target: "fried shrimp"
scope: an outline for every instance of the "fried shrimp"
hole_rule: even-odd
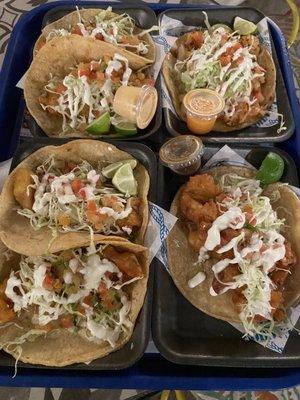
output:
[[[139,215],[137,211],[133,210],[127,217],[123,219],[117,220],[116,224],[121,228],[128,228],[132,230],[132,231],[136,231],[140,228],[142,223],[142,219],[140,215]]]
[[[190,178],[186,186],[185,191],[188,192],[193,199],[201,202],[205,202],[216,197],[220,193],[220,189],[218,185],[216,185],[212,176],[207,174],[203,174],[201,175],[197,175]]]
[[[14,179],[13,193],[16,200],[23,208],[31,210],[34,202],[34,188],[28,188],[28,186],[34,183],[31,176],[32,172],[28,168],[25,167],[17,169]]]
[[[204,221],[200,222],[197,229],[193,226],[189,225],[188,227],[189,229],[188,240],[190,244],[195,251],[199,251],[201,247],[203,247],[207,238],[207,232],[211,226],[212,224],[208,222]]]
[[[104,249],[103,253],[104,257],[116,264],[117,267],[130,278],[143,277],[143,272],[139,262],[135,254],[128,252],[119,252],[113,247],[109,245],[109,246]]]
[[[211,199],[204,204],[202,204],[192,198],[188,192],[183,191],[181,196],[180,203],[181,212],[187,219],[196,223],[200,223],[201,221],[212,222],[218,217],[219,213],[218,208],[216,203]]]

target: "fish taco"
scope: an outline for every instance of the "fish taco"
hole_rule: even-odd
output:
[[[71,12],[58,20],[45,26],[34,47],[34,55],[47,43],[58,37],[64,37],[73,34],[85,37],[89,37],[95,40],[104,42],[107,49],[123,49],[124,55],[127,53],[134,55],[141,65],[152,64],[155,60],[155,44],[149,32],[154,29],[143,30],[137,27],[133,18],[126,13],[118,14],[112,11],[110,6],[106,10],[89,8],[90,9],[83,9]]]
[[[37,123],[48,136],[59,136],[86,137],[93,135],[105,134],[112,131],[111,124],[114,128],[121,122],[129,122],[114,113],[113,108],[114,95],[119,87],[128,85],[139,87],[146,85],[155,85],[149,70],[133,53],[127,52],[121,48],[109,47],[107,43],[75,35],[65,37],[53,39],[42,48],[33,60],[27,73],[24,88],[24,95],[27,108]]]
[[[185,94],[191,90],[199,88],[205,88],[217,91],[225,99],[225,108],[216,121],[213,130],[223,132],[238,130],[256,123],[267,113],[275,98],[276,76],[276,69],[271,55],[267,48],[261,43],[259,37],[253,34],[241,35],[236,32],[228,32],[227,27],[217,25],[216,29],[204,30],[196,30],[185,34],[178,38],[170,51],[166,56],[162,69],[165,82],[178,117],[185,122],[186,116],[182,101]]]
[[[169,266],[174,282],[185,297],[196,307],[207,314],[226,321],[242,323],[247,335],[253,336],[257,333],[269,335],[276,324],[282,323],[286,318],[287,309],[300,298],[299,284],[300,274],[299,264],[300,256],[300,201],[294,192],[287,184],[279,183],[271,184],[262,190],[253,170],[242,167],[215,167],[205,173],[192,177],[178,192],[171,206],[171,212],[180,218],[166,240]]]
[[[129,154],[108,143],[84,139],[72,141],[60,146],[46,146],[31,154],[14,169],[7,179],[0,197],[0,234],[3,241],[8,247],[22,254],[40,254],[47,251],[58,251],[68,243],[76,243],[78,235],[89,232],[92,238],[93,234],[100,234],[118,236],[142,243],[148,221],[148,210],[147,197],[149,186],[149,177],[146,169]]]
[[[9,250],[0,242],[0,302],[1,306],[0,321],[1,337],[0,344],[1,348],[23,362],[57,367],[82,362],[88,363],[95,359],[100,358],[124,346],[131,336],[146,293],[148,276],[148,254],[146,248],[118,238],[107,238],[96,234],[93,249],[89,247],[88,235],[78,240],[75,248],[66,246],[59,252],[53,254],[29,256],[20,255]]]

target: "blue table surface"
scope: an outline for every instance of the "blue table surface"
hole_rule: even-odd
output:
[[[156,389],[170,388],[177,389],[220,390],[255,390],[278,389],[294,386],[300,383],[300,368],[278,369],[240,369],[182,366],[170,363],[157,354],[145,354],[140,361],[130,368],[120,371],[69,371],[65,369],[58,369],[19,368],[16,378],[11,378],[14,372],[12,368],[0,367],[0,385],[6,386],[43,387],[74,387]],[[23,109],[16,115],[15,98],[20,99],[20,91],[14,87],[29,66],[22,62],[22,49],[18,44],[20,31],[26,24],[30,24],[32,32],[40,30],[43,15],[51,8],[58,5],[79,5],[86,4],[90,2],[70,1],[48,3],[38,7],[21,18],[12,33],[0,77],[0,81],[7,83],[0,86],[0,160],[4,160],[12,155],[17,145]],[[273,21],[269,21],[269,26],[273,37],[276,50],[280,49],[282,55],[279,59],[293,112],[296,126],[296,132],[290,140],[279,146],[290,153],[294,158],[297,164],[300,165],[300,118],[299,107],[295,92],[292,72],[288,53],[284,39],[278,27]],[[155,11],[159,12],[171,7],[182,7],[182,5],[160,4],[149,4]],[[29,35],[22,38],[24,47],[34,37]]]

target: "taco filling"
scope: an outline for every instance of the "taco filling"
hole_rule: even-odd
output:
[[[198,264],[201,270],[188,281],[188,286],[192,289],[204,282],[210,274],[213,277],[208,296],[216,297],[228,292],[232,294],[231,299],[233,303],[247,335],[253,336],[257,333],[266,332],[266,325],[271,331],[276,322],[281,322],[285,319],[284,300],[284,289],[286,280],[297,260],[290,243],[283,235],[285,221],[277,216],[277,212],[272,209],[270,198],[265,196],[258,180],[243,177],[233,173],[229,173],[222,176],[217,184],[211,175],[205,174],[192,177],[181,192],[179,203],[180,212],[184,219],[188,228],[188,240],[193,249],[198,252]]]
[[[132,329],[133,323],[130,319],[131,301],[130,284],[143,278],[144,274],[137,255],[133,252],[107,244],[99,244],[94,251],[85,247],[63,251],[59,253],[32,257],[21,256],[19,268],[11,272],[9,277],[1,283],[0,312],[0,322],[4,324],[14,322],[18,323],[20,316],[26,314],[31,322],[32,334],[49,332],[59,329],[66,329],[81,336],[89,341],[97,343],[107,342],[113,349],[121,336]]]
[[[164,76],[176,108],[176,101],[172,82],[174,78],[178,83],[178,89],[181,100],[188,91],[199,88],[205,88],[217,91],[225,99],[225,108],[218,120],[227,126],[232,127],[252,121],[257,115],[261,117],[273,98],[273,85],[275,81],[271,84],[271,78],[273,81],[274,68],[272,60],[266,49],[261,45],[258,37],[254,35],[240,35],[236,32],[231,33],[223,27],[219,27],[213,30],[194,31],[186,34],[179,38],[175,44],[165,62]],[[269,83],[267,77],[268,72],[270,77],[270,89],[264,89]],[[182,111],[176,110],[183,119]],[[269,67],[270,72],[266,71]]]
[[[58,29],[52,29],[48,32],[42,45],[57,37],[70,36],[68,35],[75,34],[85,37],[89,37],[122,47],[138,55],[147,55],[149,51],[149,44],[145,41],[143,41],[143,35],[152,30],[152,29],[138,33],[136,31],[135,21],[126,13],[119,14],[112,13],[112,8],[108,7],[106,10],[102,10],[86,21],[77,8],[78,22],[67,29],[62,28]]]
[[[109,235],[125,236],[133,239],[137,234],[142,224],[142,218],[140,210],[143,201],[137,197],[138,188],[133,169],[137,164],[133,159],[113,164],[109,164],[103,168],[94,167],[86,161],[79,163],[58,159],[53,155],[33,171],[26,167],[21,168],[16,171],[13,191],[15,198],[21,207],[17,210],[18,214],[28,218],[32,227],[36,230],[46,226],[51,229],[54,237],[58,232],[87,231]],[[102,173],[111,168],[110,178],[106,178]]]
[[[133,71],[129,66],[128,60],[124,57],[116,53],[113,57],[108,56],[104,56],[99,60],[86,63],[79,63],[67,76],[63,77],[51,76],[51,78],[44,86],[43,91],[38,99],[40,107],[50,115],[60,116],[62,119],[62,129],[61,134],[76,130],[80,132],[84,132],[88,126],[101,116],[108,112],[111,117],[111,122],[113,122],[115,116],[112,109],[114,95],[120,86],[142,86],[146,84],[154,84],[153,80],[146,76],[146,73],[141,71]]]

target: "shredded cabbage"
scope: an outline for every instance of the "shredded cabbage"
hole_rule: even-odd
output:
[[[42,327],[50,322],[56,321],[63,315],[73,315],[75,326],[69,329],[76,330],[81,335],[91,341],[98,342],[107,341],[113,348],[122,333],[133,327],[128,317],[131,307],[131,303],[128,296],[121,288],[135,280],[123,282],[123,274],[115,264],[100,255],[106,246],[99,245],[93,253],[91,249],[79,249],[71,251],[73,258],[64,259],[63,255],[51,254],[47,256],[31,257],[22,256],[20,264],[20,270],[16,272],[12,271],[7,283],[7,287],[16,287],[16,279],[21,282],[23,303],[20,305],[11,291],[6,290],[6,295],[14,304],[15,311],[27,310],[33,310],[32,323],[40,327],[27,332],[15,340],[5,344],[1,347],[19,345],[29,339],[46,332]],[[48,289],[44,282],[47,275],[53,269],[59,268],[64,271],[60,289]],[[113,297],[115,305],[112,309],[105,306],[97,295],[100,284],[107,288]],[[91,305],[86,304],[84,300],[87,296],[91,296]],[[78,273],[81,278],[79,283],[75,284],[72,279],[78,279]],[[114,273],[113,280],[108,273]],[[80,312],[78,306],[82,306]]]
[[[240,234],[232,239],[225,245],[216,251],[221,254],[232,250],[234,255],[233,259],[225,258],[213,265],[212,270],[217,281],[223,284],[223,288],[220,293],[224,293],[230,290],[240,289],[245,301],[240,304],[239,316],[244,327],[246,336],[262,335],[267,340],[270,336],[275,324],[272,313],[271,298],[271,291],[277,289],[269,276],[278,261],[284,259],[286,250],[285,245],[285,238],[280,234],[286,221],[277,217],[277,212],[273,210],[269,197],[263,196],[259,180],[242,177],[235,174],[224,174],[220,180],[219,184],[224,197],[217,202],[221,214],[213,223],[207,234],[206,242],[199,252],[198,263],[203,263],[208,257],[208,252],[221,245],[220,231],[228,228],[237,229],[243,228]],[[239,273],[229,282],[222,282],[218,274],[231,264],[238,264]],[[263,323],[259,323],[254,319],[258,315],[266,319]],[[211,286],[210,294],[214,296],[218,295]]]
[[[135,23],[133,19],[127,13],[123,13],[114,17],[111,17],[112,8],[110,7],[96,15],[93,23],[83,20],[81,16],[80,11],[77,6],[77,12],[79,20],[77,24],[80,30],[82,36],[95,38],[97,34],[101,34],[105,42],[112,43],[122,47],[125,47],[131,49],[135,49],[137,54],[146,55],[149,51],[148,45],[145,41],[140,41],[136,44],[130,42],[130,39],[128,43],[124,42],[124,37],[134,37]],[[52,29],[46,38],[46,42],[47,42],[55,37],[67,36],[71,34],[71,30],[61,29]],[[141,36],[144,34],[153,30],[157,30],[156,26],[143,32],[136,36]]]
[[[102,233],[106,235],[115,234],[119,234],[123,235],[128,233],[117,225],[117,221],[128,217],[132,211],[131,200],[123,194],[116,190],[114,186],[108,182],[102,183],[98,187],[97,183],[105,179],[101,174],[101,170],[97,172],[86,160],[76,166],[70,173],[63,173],[56,166],[55,158],[51,157],[37,168],[36,174],[32,176],[35,184],[29,185],[35,190],[34,201],[32,209],[22,209],[16,210],[19,214],[29,219],[31,226],[35,229],[39,229],[46,226],[52,230],[54,239],[58,232],[77,231],[85,230],[97,233]],[[97,212],[105,217],[97,229],[88,218],[87,210],[89,200],[96,203]],[[71,184],[74,179],[79,179],[84,182],[84,186],[79,190],[80,196],[74,194]],[[109,206],[103,206],[101,203],[111,196],[114,196],[116,203]]]
[[[225,115],[229,117],[233,116],[236,107],[239,102],[245,102],[250,105],[256,102],[256,99],[249,100],[252,90],[252,85],[251,81],[255,78],[264,75],[264,71],[257,62],[256,56],[250,53],[251,46],[239,48],[234,52],[232,59],[233,62],[238,59],[243,60],[238,64],[232,67],[232,61],[222,67],[219,57],[225,53],[227,48],[239,43],[241,36],[234,32],[230,35],[221,27],[213,31],[209,29],[203,32],[204,42],[200,48],[193,50],[191,54],[184,60],[178,60],[175,64],[175,70],[178,74],[186,92],[198,88],[207,88],[218,91],[225,99]],[[205,23],[209,26],[206,14]],[[224,35],[226,35],[226,43],[223,42]]]

